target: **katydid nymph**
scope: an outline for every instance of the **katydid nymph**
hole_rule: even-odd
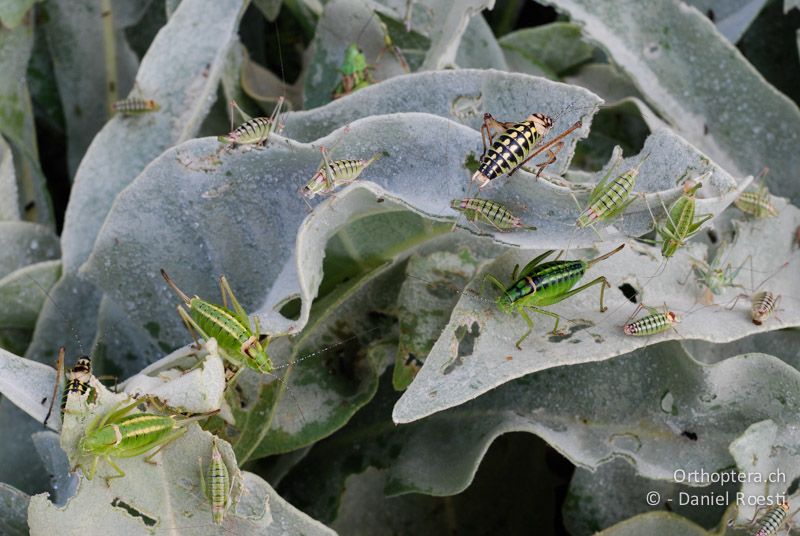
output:
[[[108,413],[95,415],[78,444],[79,454],[93,457],[93,462],[86,476],[90,481],[94,477],[100,457],[104,458],[110,466],[116,470],[117,474],[106,478],[106,483],[110,485],[110,480],[126,476],[124,471],[111,458],[131,458],[144,454],[153,449],[157,449],[143,460],[152,464],[152,458],[164,447],[186,432],[186,426],[190,423],[216,414],[220,410],[188,417],[173,415],[166,416],[148,413],[130,413],[144,401],[136,400],[130,404],[122,406],[124,401],[118,402]]]
[[[636,197],[630,197],[641,166],[650,155],[646,155],[638,164],[619,175],[609,183],[608,178],[614,173],[619,161],[612,165],[608,172],[591,192],[586,208],[582,210],[576,222],[577,228],[584,228],[590,226],[594,229],[593,223],[597,222],[608,221],[623,213]]]
[[[220,277],[219,284],[223,300],[223,306],[210,303],[196,296],[190,297],[178,288],[163,268],[161,273],[167,283],[189,308],[189,312],[180,304],[177,309],[188,330],[196,340],[198,335],[205,340],[214,337],[217,341],[221,356],[240,369],[237,375],[246,367],[262,373],[270,373],[274,367],[266,351],[269,341],[267,337],[262,346],[259,320],[255,317],[255,331],[251,327],[250,319],[238,301],[224,276]],[[228,309],[228,300],[233,309]]]
[[[62,418],[66,410],[66,406],[70,396],[76,396],[87,395],[87,401],[92,404],[96,402],[97,394],[96,388],[90,384],[93,377],[92,372],[91,358],[87,355],[83,355],[76,362],[72,369],[66,373],[66,383],[64,387],[61,399],[60,410]],[[57,360],[56,381],[49,408],[43,423],[46,426],[51,414],[54,403],[57,397],[60,380],[64,366],[65,347],[60,347]]]
[[[696,191],[702,187],[702,183],[698,180],[698,182],[688,181],[684,184],[683,193],[672,205],[667,212],[667,221],[663,226],[655,225],[656,234],[661,237],[662,255],[666,260],[672,257],[679,248],[685,245],[686,241],[698,233],[704,223],[713,218],[714,214],[706,214],[695,217]]]
[[[231,479],[229,470],[221,454],[217,445],[218,438],[215,435],[212,439],[212,447],[210,463],[207,472],[208,482],[206,482],[206,471],[204,471],[202,464],[202,460],[198,460],[200,465],[200,480],[203,493],[210,500],[212,509],[212,520],[217,525],[221,525],[227,512],[232,505],[233,479]]]
[[[746,214],[756,219],[762,219],[778,216],[778,211],[771,201],[771,196],[765,182],[765,177],[769,169],[765,167],[759,175],[760,179],[758,188],[755,192],[751,191],[743,192],[739,196],[734,202],[734,206]]]
[[[280,114],[284,101],[284,97],[280,97],[270,117],[259,117],[253,118],[247,114],[233,101],[231,101],[231,131],[226,135],[218,136],[218,141],[228,144],[229,147],[234,147],[238,145],[254,145],[258,147],[262,147],[266,145],[272,133],[282,129],[280,122]],[[238,111],[245,121],[242,125],[234,129],[233,126],[233,111],[234,107]]]
[[[339,69],[341,77],[333,91],[332,98],[337,99],[369,86],[376,82],[372,76],[374,65],[368,63],[366,56],[355,41],[349,45],[345,51],[344,59]],[[378,23],[383,36],[384,45],[375,61],[377,65],[387,50],[391,52],[405,73],[409,73],[410,69],[408,64],[399,48],[395,45],[389,34],[389,31],[385,23],[379,20]],[[372,20],[371,16],[362,30],[366,30],[367,26]]]
[[[555,251],[549,250],[530,261],[522,270],[518,271],[519,265],[515,266],[511,277],[514,283],[507,287],[491,274],[484,275],[484,281],[488,280],[503,292],[495,301],[502,312],[509,314],[518,311],[528,325],[528,329],[516,343],[516,348],[521,349],[521,344],[531,333],[534,324],[525,309],[555,318],[555,323],[552,333],[557,335],[560,316],[554,312],[545,310],[540,307],[557,303],[595,285],[600,285],[600,312],[607,310],[603,303],[604,291],[611,286],[605,277],[601,276],[577,288],[572,288],[583,276],[590,267],[622,250],[624,244],[607,253],[591,260],[570,260],[541,262]]]

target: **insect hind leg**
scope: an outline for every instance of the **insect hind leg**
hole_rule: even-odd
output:
[[[604,275],[597,278],[586,284],[571,290],[563,294],[562,300],[579,293],[594,285],[601,284],[600,293],[600,312],[604,312],[608,309],[604,304],[604,293],[606,288],[612,287]]]
[[[556,313],[542,309],[538,307],[532,306],[527,306],[529,310],[531,310],[544,315],[549,316],[555,319],[554,329],[550,332],[555,335],[558,334],[558,329],[559,321],[561,317]]]
[[[541,174],[545,168],[551,165],[556,162],[558,153],[564,148],[564,142],[560,140],[557,144],[547,150],[548,160],[542,163],[537,164],[538,169],[536,175],[537,179]]]
[[[529,336],[532,331],[534,324],[533,320],[530,317],[525,311],[523,307],[519,306],[518,310],[523,319],[527,322],[528,328],[526,332],[516,341],[515,345],[518,350],[521,350],[521,343]],[[531,308],[531,310],[542,311],[537,308]]]

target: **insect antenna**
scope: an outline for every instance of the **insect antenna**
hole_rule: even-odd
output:
[[[66,313],[52,297],[46,289],[34,278],[30,275],[26,273],[25,276],[29,279],[41,290],[44,295],[61,314],[63,319],[69,328],[74,339],[77,344],[81,354],[85,354],[83,346],[76,330]]]
[[[340,346],[357,339],[362,336],[382,328],[380,325],[360,332],[357,334],[338,341],[313,352],[304,355],[284,364],[274,367],[273,370],[277,370],[287,368],[295,365]]]
[[[356,44],[360,43],[360,41],[364,33],[369,25],[376,16],[376,11],[372,10],[371,14],[367,20],[362,27],[355,41]]]
[[[791,261],[786,261],[782,264],[768,276],[757,286],[753,287],[754,282],[753,279],[753,274],[755,271],[752,266],[752,256],[748,256],[750,263],[750,294],[739,294],[728,307],[728,309],[733,309],[738,302],[739,299],[745,297],[749,297],[765,284],[768,281],[777,275],[781,271],[789,265]]]
[[[43,286],[33,277],[25,272],[25,276],[33,282],[50,302],[59,312],[62,318],[67,325],[77,345],[81,355],[86,355],[79,336],[74,326],[66,313]],[[62,345],[59,350],[56,368],[56,375],[54,387],[47,413],[42,423],[46,429],[47,423],[52,413],[53,407],[58,393],[59,387],[65,374],[65,368],[64,361],[65,349]]]

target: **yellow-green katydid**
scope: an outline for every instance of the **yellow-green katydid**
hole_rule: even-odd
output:
[[[177,415],[160,415],[148,413],[132,413],[143,400],[137,400],[123,406],[124,401],[118,402],[108,413],[95,415],[78,444],[79,456],[91,456],[93,460],[90,468],[86,475],[88,479],[92,480],[96,472],[98,462],[101,457],[118,473],[105,479],[108,484],[112,479],[124,477],[125,473],[112,459],[137,457],[155,449],[145,460],[149,462],[164,447],[186,432],[186,426],[190,423],[216,414],[219,410],[189,417]]]

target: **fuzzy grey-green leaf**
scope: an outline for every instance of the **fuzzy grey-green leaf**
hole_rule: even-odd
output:
[[[745,176],[767,166],[773,171],[773,193],[793,198],[796,203],[800,197],[796,171],[800,166],[800,153],[796,150],[800,137],[800,111],[795,103],[773,88],[714,27],[699,11],[676,0],[657,2],[643,9],[643,4],[631,0],[610,3],[587,0],[548,0],[558,8],[568,12],[574,22],[581,24],[586,35],[606,50],[615,63],[625,70],[658,113],[669,120],[675,130],[732,173]],[[701,48],[693,46],[698,41],[705,43]]]
[[[605,296],[608,312],[598,312],[598,288],[589,290],[547,309],[563,316],[561,335],[552,335],[553,319],[533,312],[534,331],[520,353],[513,344],[525,331],[526,325],[517,313],[505,316],[494,302],[496,292],[483,299],[464,294],[455,309],[449,324],[414,381],[396,406],[393,419],[397,422],[409,422],[474,398],[507,381],[546,368],[610,358],[665,339],[701,339],[713,342],[726,342],[759,332],[800,325],[800,309],[792,307],[783,315],[756,327],[751,321],[749,300],[739,300],[735,309],[720,307],[696,307],[701,291],[694,283],[676,284],[685,279],[690,257],[703,257],[702,245],[692,245],[679,251],[668,263],[663,264],[658,249],[629,241],[624,250],[590,269],[584,282],[604,274],[612,286]],[[770,285],[784,295],[800,296],[799,280],[787,270],[777,270],[786,262],[797,263],[800,252],[791,250],[790,237],[780,232],[800,226],[800,209],[786,204],[778,218],[742,223],[740,230],[750,241],[739,241],[730,249],[730,260],[736,267],[751,253],[754,273],[773,274]],[[682,321],[675,329],[650,337],[629,337],[622,334],[622,327],[636,308],[617,288],[627,282],[640,292],[638,299],[647,306],[677,311]],[[456,353],[458,327],[478,324],[480,333],[471,355],[464,357],[459,366],[450,368]],[[507,277],[516,262],[523,266],[538,253],[513,251],[484,271],[510,283]],[[718,304],[732,304],[740,290],[728,287],[717,299]],[[596,245],[599,254],[612,250],[620,242],[609,242]],[[739,276],[749,282],[749,271]],[[479,281],[473,281],[473,290],[477,291]]]

